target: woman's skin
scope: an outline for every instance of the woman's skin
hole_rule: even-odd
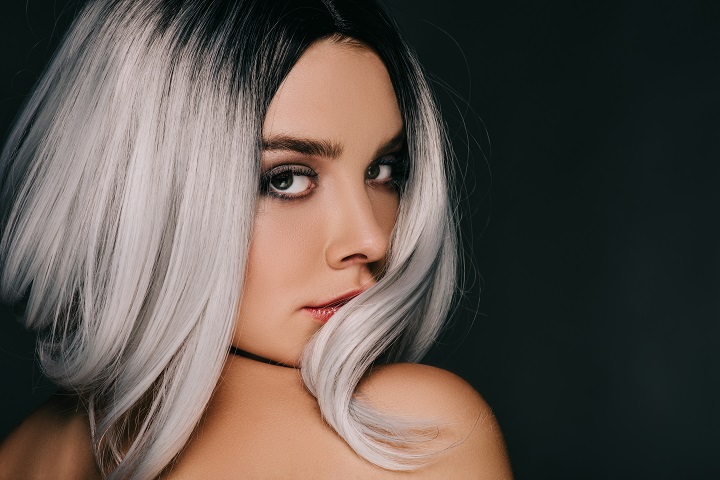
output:
[[[357,293],[373,285],[381,272],[397,212],[399,195],[393,181],[399,181],[402,119],[387,71],[375,53],[355,43],[322,40],[309,48],[295,65],[270,104],[263,128],[264,149],[261,167],[265,180],[253,231],[246,282],[233,343],[237,348],[291,366],[297,366],[304,344],[322,326],[332,310],[319,308],[339,297]],[[364,461],[323,421],[316,401],[303,386],[299,370],[232,355],[226,363],[220,381],[196,432],[163,478],[170,479],[374,479],[394,478],[459,479],[507,479],[512,477],[502,437],[489,407],[465,381],[444,370],[413,364],[394,364],[378,368],[361,383],[357,391],[379,408],[399,415],[437,420],[440,427],[429,447],[443,450],[435,462],[412,473],[389,472]],[[0,478],[97,478],[91,457],[89,429],[85,414],[72,400],[56,398],[31,417],[0,447]],[[312,152],[308,140],[325,146],[325,152]],[[293,165],[294,173],[282,173],[284,165]],[[76,458],[76,462],[55,462],[56,458]]]
[[[379,58],[367,49],[353,44],[340,44],[327,40],[308,49],[293,68],[270,103],[263,127],[262,173],[294,165],[317,177],[286,173],[294,181],[290,188],[281,191],[269,184],[268,193],[261,195],[253,228],[244,293],[233,343],[241,349],[274,360],[296,366],[306,341],[324,324],[303,307],[322,305],[349,293],[358,293],[376,283],[373,277],[386,255],[399,203],[398,191],[392,184],[391,166],[375,164],[397,159],[402,143],[403,122],[388,73]],[[332,155],[301,153],[290,148],[304,146],[301,142],[324,145]],[[368,168],[377,165],[373,170],[375,178],[368,178]]]

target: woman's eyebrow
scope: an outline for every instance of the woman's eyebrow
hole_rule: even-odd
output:
[[[303,155],[325,157],[333,159],[339,158],[342,155],[343,147],[340,143],[319,139],[303,138],[280,134],[270,136],[262,139],[262,151],[289,151],[296,152]],[[377,157],[401,146],[404,141],[404,130],[401,130],[399,133],[379,147],[376,154]]]
[[[337,158],[341,155],[343,150],[342,145],[335,142],[325,140],[304,138],[300,138],[287,135],[275,135],[262,139],[262,151],[291,151],[310,156],[319,156],[333,158]]]

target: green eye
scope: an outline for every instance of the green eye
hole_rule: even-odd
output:
[[[382,182],[387,182],[393,179],[393,169],[392,165],[386,164],[374,163],[367,168],[366,173],[366,179]]]
[[[380,166],[377,164],[373,164],[368,167],[368,168],[366,172],[366,178],[371,179],[376,179],[380,173]]]
[[[260,184],[260,191],[264,194],[284,199],[297,199],[309,194],[317,186],[317,173],[311,169],[301,165],[280,165],[261,175]]]
[[[287,171],[280,174],[273,176],[270,183],[273,188],[277,190],[286,190],[290,188],[293,184],[293,173]]]

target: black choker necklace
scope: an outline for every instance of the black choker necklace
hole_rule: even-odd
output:
[[[271,360],[266,358],[240,349],[232,345],[231,345],[229,349],[229,353],[238,356],[243,357],[264,363],[276,366],[279,366],[287,368],[298,368],[293,366]]]

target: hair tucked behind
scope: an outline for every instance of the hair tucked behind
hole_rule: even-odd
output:
[[[354,396],[356,386],[373,362],[418,361],[435,339],[449,309],[455,285],[455,233],[448,193],[447,145],[432,95],[418,62],[383,9],[370,0],[234,0],[91,0],[72,26],[21,113],[0,156],[3,234],[0,245],[0,290],[6,302],[26,301],[25,324],[39,332],[38,351],[43,370],[58,384],[79,393],[88,403],[96,458],[108,478],[149,478],[157,476],[180,451],[198,422],[218,380],[229,347],[240,297],[258,190],[261,129],[265,112],[279,85],[308,46],[322,37],[360,42],[377,52],[389,71],[404,120],[411,166],[394,233],[386,273],[376,285],[346,305],[319,331],[306,348],[301,364],[304,382],[317,399],[324,418],[357,453],[384,469],[414,469],[425,456],[414,449],[422,422],[410,423],[383,414]]]

